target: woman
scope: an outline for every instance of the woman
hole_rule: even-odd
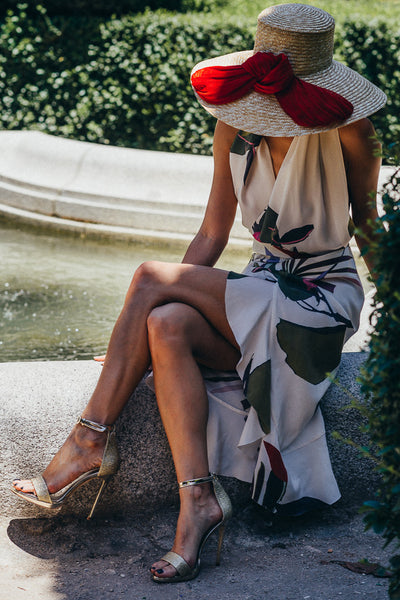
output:
[[[370,193],[376,190],[380,163],[373,128],[366,117],[385,105],[385,95],[355,72],[332,60],[334,20],[325,12],[307,5],[289,4],[267,8],[259,17],[254,50],[203,61],[193,69],[192,83],[200,103],[218,119],[214,139],[214,179],[203,223],[180,265],[146,262],[136,271],[109,343],[104,367],[92,397],[66,442],[39,478],[13,481],[13,492],[27,500],[46,507],[58,506],[77,485],[94,477],[105,480],[117,470],[118,455],[112,426],[151,362],[157,401],[171,448],[180,488],[181,507],[172,551],[150,567],[154,581],[166,583],[190,579],[198,575],[200,550],[211,532],[223,526],[231,512],[230,501],[211,471],[253,482],[253,498],[271,511],[296,515],[322,503],[332,504],[340,497],[330,464],[318,403],[329,385],[327,374],[338,366],[343,342],[356,330],[364,295],[348,245],[350,238],[349,204],[355,225],[368,234],[368,220],[377,217],[369,202]],[[244,224],[253,235],[254,253],[242,275],[213,268],[228,240],[238,201]]]

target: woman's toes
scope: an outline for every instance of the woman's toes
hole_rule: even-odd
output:
[[[34,493],[35,491],[31,481],[29,480],[14,480],[13,483],[14,488],[18,491],[22,491],[26,493]]]
[[[150,570],[155,572],[158,570],[162,569],[169,564],[165,561],[157,561],[157,562],[153,564],[150,568]]]
[[[154,575],[158,577],[163,577],[167,578],[172,577],[176,575],[176,570],[172,565],[165,561],[160,561],[156,563],[150,568],[150,569],[153,574]]]
[[[174,577],[177,573],[175,568],[171,565],[167,565],[167,567],[163,568],[156,569],[153,574],[157,576],[157,577],[168,578]]]

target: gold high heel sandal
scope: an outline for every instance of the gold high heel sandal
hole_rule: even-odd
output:
[[[11,489],[18,497],[39,506],[49,509],[54,509],[59,508],[70,494],[76,491],[79,486],[93,479],[98,478],[102,480],[101,485],[95,499],[87,519],[91,518],[102,493],[109,479],[117,472],[119,465],[119,455],[115,435],[114,426],[107,426],[79,417],[77,422],[83,426],[98,432],[107,432],[107,439],[100,467],[84,473],[77,478],[61,490],[53,494],[49,493],[46,483],[42,475],[32,478],[32,484],[36,493],[25,492],[17,490],[13,487]]]
[[[220,565],[220,556],[226,521],[232,516],[232,506],[228,495],[217,478],[214,474],[207,477],[184,481],[179,483],[179,487],[182,488],[189,486],[212,482],[215,496],[222,511],[222,519],[216,524],[206,531],[202,538],[199,546],[195,563],[192,568],[179,554],[172,551],[167,552],[161,559],[167,562],[175,568],[178,574],[171,577],[160,577],[152,575],[153,580],[158,583],[168,583],[188,581],[196,577],[200,570],[200,557],[204,546],[210,535],[219,528],[219,535],[216,560],[216,565]]]

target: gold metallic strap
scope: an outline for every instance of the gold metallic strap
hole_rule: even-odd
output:
[[[161,559],[169,563],[176,569],[177,573],[181,576],[185,576],[192,573],[193,569],[188,564],[180,555],[172,551],[168,551]]]
[[[205,483],[212,482],[215,478],[214,474],[206,477],[193,479],[180,482],[179,483],[179,488],[183,488],[188,486],[199,485]]]
[[[114,430],[112,425],[105,425],[97,423],[81,417],[79,417],[77,421],[77,423],[89,428],[98,432],[103,432],[110,431]]]
[[[41,501],[46,503],[50,506],[53,503],[51,498],[45,481],[43,476],[39,475],[31,479],[37,498]]]

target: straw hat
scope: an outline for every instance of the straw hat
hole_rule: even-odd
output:
[[[215,117],[236,128],[260,135],[277,136],[297,136],[324,131],[351,123],[372,114],[384,106],[387,96],[374,85],[356,72],[333,59],[334,31],[335,23],[333,17],[321,9],[309,5],[297,4],[281,4],[265,9],[258,17],[258,21],[254,49],[249,51],[236,52],[200,62],[192,71],[192,75],[207,67],[241,65],[248,59],[257,53],[283,54],[287,57],[296,78],[334,92],[352,104],[351,114],[344,120],[322,125],[306,127],[297,123],[283,110],[276,95],[260,93],[251,90],[242,97],[226,104],[212,104],[201,98],[195,89],[196,95],[203,107]]]

